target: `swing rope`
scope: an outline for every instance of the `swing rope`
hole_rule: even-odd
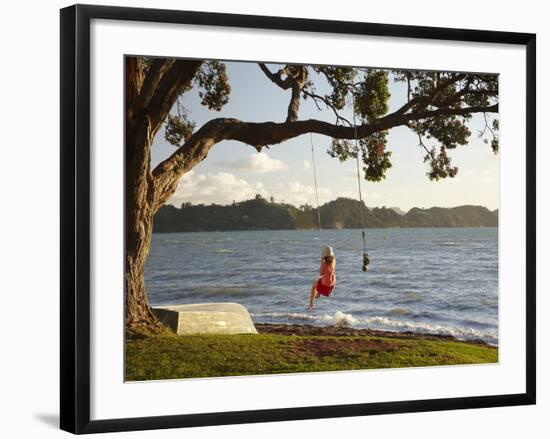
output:
[[[355,99],[352,94],[353,123],[354,125],[356,156],[356,163],[357,173],[358,189],[360,205],[360,209],[362,225],[363,256],[363,260],[362,271],[367,273],[370,262],[366,247],[366,226],[363,208],[363,204],[361,187],[360,164],[359,165],[360,157],[360,150],[358,142],[357,129],[355,106]],[[361,147],[361,153],[363,150]]]
[[[360,205],[360,210],[362,225],[362,233],[363,249],[363,253],[366,254],[366,235],[365,228],[366,230],[363,208],[363,203],[361,187],[360,164],[358,138],[357,133],[357,129],[355,108],[354,101],[353,103],[353,118],[355,138],[356,158],[356,166],[357,174],[358,190]]]
[[[314,181],[316,200],[317,206],[318,228],[319,231],[321,231],[321,223],[320,208],[318,194],[317,175],[316,170],[315,157],[314,150],[314,146],[312,138],[312,133],[310,133],[311,152],[312,156],[312,162],[314,174]]]
[[[359,199],[360,203],[360,210],[362,230],[363,256],[363,261],[362,272],[367,272],[370,261],[367,251],[366,240],[366,225],[363,207],[364,206],[361,187],[360,162],[360,151],[362,151],[362,147],[360,148],[358,140],[355,106],[355,99],[352,98],[353,119],[354,131],[354,137],[356,152],[356,163]],[[320,208],[318,194],[317,174],[316,169],[315,157],[312,133],[310,131],[310,139],[312,159],[312,163],[314,175],[315,194],[317,206],[318,230],[321,231],[321,221]]]

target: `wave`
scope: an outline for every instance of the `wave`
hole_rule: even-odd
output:
[[[271,312],[265,313],[251,313],[252,318],[256,318],[264,319],[262,318],[283,320],[292,321],[312,322],[315,321],[320,322],[322,321],[329,322],[331,317],[326,313],[325,316],[321,316],[312,314],[302,313]]]
[[[236,296],[252,294],[257,295],[261,289],[263,293],[272,291],[262,287],[258,284],[241,284],[243,285],[225,286],[201,286],[196,288],[195,292],[206,297],[222,295],[231,296]]]
[[[495,331],[478,329],[467,327],[446,326],[433,323],[417,322],[413,322],[405,320],[393,319],[381,316],[375,316],[363,318],[357,318],[350,314],[345,313],[341,311],[337,311],[333,314],[326,314],[320,315],[304,313],[287,313],[281,312],[251,313],[253,320],[313,323],[325,324],[337,326],[364,328],[403,332],[408,331],[415,333],[428,333],[442,335],[449,335],[461,340],[467,340],[480,339],[490,344],[498,345],[498,333]]]
[[[437,245],[450,246],[460,246],[466,244],[468,244],[468,242],[462,241],[458,241],[450,239],[436,239],[432,242],[439,244]]]
[[[397,307],[398,308],[393,308],[388,311],[388,314],[393,315],[410,315],[411,313],[411,311],[405,308]]]

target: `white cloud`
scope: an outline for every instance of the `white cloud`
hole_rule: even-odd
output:
[[[358,193],[357,191],[353,191],[348,190],[344,191],[339,191],[337,195],[337,197],[342,197],[347,198],[358,199]]]
[[[267,192],[261,182],[251,183],[241,178],[237,178],[234,174],[225,172],[201,174],[196,174],[191,170],[180,179],[178,187],[173,195],[168,202],[179,207],[183,202],[191,202],[195,204],[203,203],[208,204],[214,203],[221,204],[229,204],[233,201],[240,201],[253,198],[257,193],[267,198]]]
[[[370,199],[381,200],[385,200],[386,198],[386,196],[376,192],[371,191],[366,194],[363,194],[363,199],[366,199],[367,197]]]
[[[311,166],[310,162],[306,160],[304,160],[303,163],[303,170],[309,170]]]
[[[168,202],[178,207],[184,202],[190,202],[194,204],[209,204],[213,203],[225,205],[254,198],[257,193],[265,198],[274,197],[277,202],[284,202],[299,206],[305,204],[316,206],[315,189],[313,185],[304,184],[298,181],[279,182],[269,188],[260,182],[250,182],[231,173],[223,172],[199,174],[194,171],[190,171],[181,178],[175,193]],[[322,204],[332,200],[338,196],[354,196],[349,192],[339,192],[335,194],[331,189],[322,186],[318,188],[319,202]]]
[[[230,160],[217,162],[219,165],[235,169],[240,169],[261,174],[285,170],[288,169],[288,165],[283,162],[283,161],[269,157],[264,151],[259,153],[255,153],[243,159]]]
[[[315,189],[314,186],[303,184],[297,181],[282,183],[277,183],[277,195],[275,198],[278,200],[284,200],[284,202],[299,206],[307,203],[314,206],[316,205]],[[319,202],[322,204],[332,199],[333,195],[332,191],[328,188],[318,187]]]

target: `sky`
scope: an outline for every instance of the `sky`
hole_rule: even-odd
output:
[[[167,202],[179,207],[183,202],[228,204],[252,198],[257,194],[299,206],[305,203],[316,206],[311,146],[313,141],[317,175],[319,200],[321,204],[339,197],[359,198],[355,159],[342,163],[326,154],[331,142],[331,137],[306,134],[258,152],[250,146],[237,141],[223,141],[213,147],[206,159],[181,178],[177,190]],[[476,135],[484,126],[482,115],[475,115],[468,124],[472,133],[469,144],[448,151],[454,165],[460,167],[457,177],[431,182],[427,176],[427,164],[423,162],[424,152],[418,144],[418,136],[406,127],[397,127],[389,130],[387,150],[392,152],[392,167],[387,171],[385,180],[378,182],[361,181],[363,198],[368,207],[397,207],[405,211],[413,207],[451,207],[468,204],[481,205],[493,210],[498,208],[499,157]],[[276,121],[284,122],[290,97],[290,90],[283,90],[271,82],[254,62],[227,62],[227,71],[232,90],[229,101],[220,112],[212,111],[201,105],[196,88],[191,89],[180,98],[198,129],[202,124],[215,117],[230,117],[252,122]],[[299,117],[303,119],[313,118],[335,123],[334,115],[330,109],[319,110],[310,99],[301,102]],[[174,152],[176,148],[164,140],[164,127],[156,136],[152,151],[152,166],[156,165]],[[390,78],[390,113],[406,102],[406,89],[404,83],[396,83]],[[341,112],[350,121],[353,117],[350,107]],[[322,93],[324,84],[319,81],[317,90]],[[437,146],[428,140],[427,147]],[[274,72],[278,66],[268,65]]]

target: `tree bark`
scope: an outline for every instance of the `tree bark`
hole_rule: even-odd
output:
[[[141,148],[136,148],[136,152],[140,150],[145,154],[136,154],[133,159],[126,163],[126,176],[127,180],[126,191],[126,241],[125,245],[126,249],[125,283],[126,289],[126,327],[134,329],[141,328],[149,330],[161,329],[161,325],[154,316],[149,306],[145,287],[144,276],[145,263],[148,255],[151,241],[153,224],[153,195],[149,165],[151,138],[145,140]]]

